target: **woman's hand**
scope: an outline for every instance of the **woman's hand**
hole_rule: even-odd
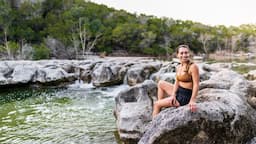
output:
[[[190,101],[189,103],[189,107],[191,112],[196,112],[197,107],[196,109],[196,103],[194,101]]]
[[[177,103],[176,96],[172,95],[174,96],[170,96],[170,102],[172,106],[177,106]]]

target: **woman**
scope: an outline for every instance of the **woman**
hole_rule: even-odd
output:
[[[154,103],[153,112],[153,117],[154,117],[160,112],[161,108],[166,107],[177,107],[185,105],[189,105],[191,112],[195,112],[196,110],[196,102],[195,104],[197,93],[198,95],[199,83],[199,73],[198,66],[190,61],[190,53],[189,46],[187,45],[179,45],[176,52],[181,64],[177,67],[176,78],[174,85],[165,81],[161,80],[158,83],[158,100]],[[165,97],[167,93],[169,97]]]

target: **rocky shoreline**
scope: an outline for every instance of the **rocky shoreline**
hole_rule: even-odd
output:
[[[98,58],[93,60],[92,59],[86,60],[52,60],[30,61],[0,61],[0,86],[8,86],[37,84],[40,85],[60,85],[63,83],[71,83],[77,80],[82,80],[87,83],[93,83],[94,86],[99,87],[109,86],[123,83],[126,74],[127,72],[127,82],[132,85],[138,83],[135,81],[141,82],[145,79],[149,78],[150,74],[151,74],[159,69],[162,63],[146,58],[106,58],[102,59]],[[134,80],[132,75],[136,76],[135,71],[139,70],[144,77],[139,77],[139,80]]]
[[[163,110],[153,121],[151,117],[153,103],[156,99],[157,85],[157,81],[161,79],[174,82],[175,78],[175,69],[178,64],[177,62],[165,62],[152,59],[138,58],[108,58],[84,60],[52,60],[30,61],[0,61],[0,87],[6,87],[22,85],[42,85],[59,86],[68,83],[72,83],[77,80],[81,80],[87,83],[91,83],[96,87],[103,87],[124,84],[130,85],[129,88],[120,92],[115,98],[116,105],[114,109],[114,113],[119,134],[124,143],[128,144],[137,143],[141,144],[194,143],[246,143],[250,144],[255,142],[256,132],[256,113],[255,109],[256,105],[256,90],[256,81],[247,81],[244,76],[230,70],[231,64],[225,63],[218,63],[209,65],[202,63],[199,64],[200,81],[200,89],[197,102],[199,110],[195,113],[191,113],[186,106],[175,108],[168,108]]]

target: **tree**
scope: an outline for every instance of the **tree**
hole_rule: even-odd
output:
[[[150,31],[145,31],[147,32],[142,32],[141,35],[142,39],[139,44],[139,47],[143,49],[143,48],[147,48],[152,46],[151,45],[155,42],[157,36],[154,32]]]
[[[61,47],[59,52],[64,51],[68,53],[67,57],[71,56],[75,53],[76,57],[80,52],[84,57],[87,51],[101,52],[106,51],[108,54],[117,50],[123,50],[131,54],[148,54],[156,56],[159,55],[168,55],[180,44],[188,44],[193,52],[197,53],[203,51],[206,53],[214,52],[216,49],[229,51],[242,50],[246,51],[250,47],[252,47],[253,40],[256,36],[256,25],[248,24],[237,27],[226,27],[222,25],[214,27],[208,26],[197,22],[189,21],[175,20],[167,18],[158,18],[154,16],[139,15],[129,13],[124,10],[116,10],[103,5],[99,5],[87,0],[57,0],[29,1],[25,0],[21,1],[13,0],[0,0],[0,45],[2,54],[7,55],[10,59],[17,54],[10,45],[12,43],[20,43],[20,52],[26,43],[39,45],[49,36],[62,42],[65,46]]]
[[[231,53],[234,53],[232,52],[237,51],[238,44],[237,44],[241,38],[241,35],[235,35],[231,37]]]
[[[115,46],[116,49],[120,49],[125,50],[131,53],[140,53],[142,52],[141,50],[143,49],[139,49],[138,45],[143,38],[142,33],[145,32],[145,28],[143,26],[136,23],[123,23],[125,24],[120,24],[115,27],[112,32],[112,41]]]
[[[82,53],[83,57],[85,57],[85,53],[87,53],[91,52],[91,51],[94,47],[95,46],[98,39],[101,35],[102,34],[97,34],[93,40],[92,41],[90,33],[86,30],[86,24],[85,22],[87,21],[83,21],[86,19],[80,18],[79,17],[78,31],[80,42],[82,49]],[[75,36],[73,36],[73,40],[75,40]],[[75,44],[75,41],[72,42]]]
[[[42,3],[42,9],[43,15],[41,15],[45,18],[49,13],[53,13],[55,15],[59,16],[64,7],[64,3],[60,0],[44,0]]]
[[[210,39],[211,41],[212,36],[209,34],[205,33],[201,33],[198,39],[202,44],[203,45],[203,49],[205,53],[207,58],[208,58],[208,52],[209,54],[208,50],[207,43]]]
[[[12,59],[13,58],[11,54],[11,49],[9,45],[8,36],[9,26],[11,25],[12,19],[12,13],[11,15],[12,10],[9,4],[3,0],[1,0],[0,3],[0,10],[1,8],[0,15],[0,29],[3,29],[3,40],[2,40],[4,44],[3,48],[5,48],[3,49],[7,52],[8,58],[8,59]]]
[[[50,57],[50,50],[43,44],[39,44],[41,45],[36,45],[34,46],[34,50],[33,59],[37,60],[44,59],[49,59]]]
[[[71,39],[73,46],[73,47],[75,50],[75,57],[77,60],[78,57],[78,52],[79,54],[78,49],[80,43],[79,39],[77,37],[75,32],[74,31],[71,35]]]

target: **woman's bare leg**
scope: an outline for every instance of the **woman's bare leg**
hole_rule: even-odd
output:
[[[158,100],[154,103],[153,112],[152,114],[154,118],[159,112],[160,112],[161,108],[165,107],[178,106],[176,103],[174,104],[171,103],[171,101],[170,97],[165,98],[165,94],[166,94],[170,96],[172,94],[173,86],[171,83],[161,80],[158,83]]]
[[[173,86],[171,83],[161,80],[158,82],[158,93],[157,91],[158,100],[162,99],[165,97],[165,93],[166,94],[170,96],[172,94]]]
[[[166,98],[158,100],[157,100],[154,104],[152,116],[155,117],[160,111],[162,107],[170,107],[171,105],[170,98]]]
[[[177,101],[174,103],[172,103],[172,98],[170,97],[166,97],[168,98],[164,98],[155,102],[154,104],[152,116],[154,117],[160,112],[161,108],[166,107],[178,107],[180,105],[178,101]]]

